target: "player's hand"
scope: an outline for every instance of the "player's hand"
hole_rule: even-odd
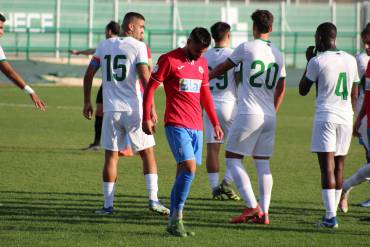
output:
[[[360,137],[359,129],[361,124],[362,119],[358,118],[357,118],[353,126],[353,136]]]
[[[92,106],[90,102],[84,104],[83,112],[83,116],[89,120],[91,120],[93,114],[93,110]]]
[[[155,132],[155,128],[154,124],[152,120],[143,120],[142,125],[142,129],[145,134],[149,135],[153,135]]]
[[[220,126],[221,125],[217,125],[216,127],[215,125],[214,132],[215,136],[214,136],[217,141],[221,141],[223,138],[224,134]]]
[[[76,50],[68,50],[68,52],[74,55],[79,55],[79,52]]]
[[[45,105],[45,103],[40,99],[36,93],[31,93],[33,94],[30,94],[31,99],[36,107],[42,111],[45,111],[46,110]]]
[[[151,117],[151,119],[154,125],[156,125],[158,121],[158,117],[156,111],[154,107],[152,107],[150,115]]]
[[[306,59],[308,63],[310,59],[316,56],[316,53],[315,46],[309,46],[306,50]]]

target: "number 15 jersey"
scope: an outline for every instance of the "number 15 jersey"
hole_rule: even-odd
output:
[[[256,40],[240,44],[233,52],[229,58],[230,61],[236,65],[242,62],[243,65],[241,69],[243,76],[242,85],[240,85],[238,96],[238,114],[255,114],[271,116],[275,117],[274,96],[276,85],[279,79],[286,77],[285,68],[282,55],[280,51],[268,41],[257,39]]]
[[[359,83],[360,81],[358,77],[357,66],[355,58],[347,53],[346,52],[337,50],[338,51],[326,51],[321,53],[310,60],[307,66],[306,78],[311,81],[317,83],[317,93],[316,106],[315,121],[329,122],[339,124],[343,124],[352,123],[353,111],[351,101],[351,91],[353,83]]]
[[[148,58],[146,44],[131,37],[114,37],[103,41],[99,44],[94,55],[93,59],[100,64],[102,68],[103,94],[103,108],[104,112],[115,111],[142,111],[142,96],[140,88],[140,83],[137,78],[136,65],[143,63],[144,64],[148,64]]]

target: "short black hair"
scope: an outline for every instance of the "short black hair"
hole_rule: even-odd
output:
[[[6,20],[5,16],[1,13],[0,14],[0,21],[5,22]]]
[[[363,29],[361,33],[361,37],[363,38],[368,35],[370,35],[370,23],[367,23],[367,24],[364,29]]]
[[[195,27],[191,32],[189,36],[189,38],[197,44],[199,44],[203,47],[207,47],[210,45],[211,41],[211,36],[207,29],[202,27]]]
[[[122,24],[122,27],[124,27],[128,26],[128,24],[132,23],[134,19],[140,19],[145,21],[145,20],[144,16],[139,13],[135,12],[128,12],[124,17]]]
[[[217,22],[211,26],[211,33],[212,37],[215,41],[216,42],[222,41],[230,31],[231,28],[230,25],[224,22]]]
[[[263,34],[271,31],[273,23],[273,18],[274,20],[272,13],[267,10],[256,10],[251,16],[252,21],[253,19],[253,23],[259,32]]]
[[[119,23],[115,22],[116,21],[111,21],[107,24],[106,29],[111,31],[113,33],[111,34],[118,35],[119,35],[120,31],[120,27]]]
[[[324,22],[317,27],[316,33],[321,37],[322,41],[323,42],[325,43],[326,41],[335,40],[337,36],[337,29],[335,25],[333,23],[329,22]]]

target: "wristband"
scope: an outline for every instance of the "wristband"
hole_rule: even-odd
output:
[[[33,94],[35,92],[30,86],[26,85],[23,89],[23,91],[27,94]]]

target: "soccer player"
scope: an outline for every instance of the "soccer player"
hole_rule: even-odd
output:
[[[41,100],[33,89],[28,85],[26,83],[23,78],[22,78],[6,60],[6,56],[0,44],[0,69],[10,80],[27,94],[30,95],[32,101],[36,107],[37,108],[43,111],[45,111],[45,103]],[[6,21],[6,19],[4,15],[0,13],[0,36],[1,38],[4,34],[4,24]]]
[[[94,126],[95,136],[94,134],[94,139],[93,143],[89,144],[90,145],[82,150],[90,150],[95,151],[99,150],[100,144],[101,133],[103,117],[103,104],[102,87],[101,85],[97,93],[96,102],[95,121]],[[106,39],[112,38],[118,36],[120,32],[120,27],[118,23],[114,21],[110,21],[106,26],[105,31],[105,35]],[[81,55],[93,55],[97,49],[93,48],[92,49],[88,49],[80,51],[76,50],[72,50],[68,51],[72,54],[77,55],[83,54]]]
[[[161,56],[153,70],[148,86],[145,90],[144,97],[144,106],[143,129],[146,134],[154,134],[154,124],[151,119],[150,112],[152,105],[154,91],[161,83],[163,83],[166,96],[165,129],[168,142],[177,164],[176,178],[171,193],[171,202],[170,217],[167,230],[171,235],[182,237],[195,234],[192,232],[186,232],[182,221],[183,215],[183,210],[196,170],[196,164],[201,164],[202,150],[202,114],[201,103],[204,108],[213,126],[214,130],[215,139],[220,140],[224,137],[216,115],[209,87],[207,62],[202,56],[211,42],[211,37],[208,31],[204,28],[200,27],[196,27],[192,31],[187,41],[187,45],[183,48],[179,48]]]
[[[224,140],[218,141],[215,140],[213,128],[208,116],[204,113],[204,125],[206,137],[207,149],[206,167],[207,169],[209,181],[214,199],[223,200],[229,199],[238,201],[241,198],[231,189],[231,183],[233,182],[232,175],[227,167],[222,183],[219,185],[219,154],[222,142],[227,138],[228,132],[236,113],[237,107],[236,98],[237,100],[237,87],[235,77],[236,69],[232,69],[209,81],[212,96],[216,111],[221,127],[224,132]],[[215,47],[210,49],[205,52],[204,57],[207,61],[209,70],[227,59],[231,54],[233,50],[229,48],[230,38],[230,25],[224,22],[216,22],[211,28],[211,35],[215,42]]]
[[[314,47],[308,47],[306,54],[308,64],[299,85],[299,93],[304,96],[308,94],[312,85],[317,82],[317,89],[316,110],[312,135],[312,152],[318,153],[317,154],[321,172],[322,197],[326,213],[322,220],[317,226],[327,228],[337,228],[338,224],[336,216],[338,205],[342,191],[344,163],[346,155],[349,149],[352,135],[353,117],[353,112],[352,107],[356,103],[352,100],[357,98],[357,87],[352,87],[353,83],[359,83],[356,61],[354,57],[343,51],[337,50],[336,43],[337,30],[334,24],[327,22],[318,25],[315,35],[315,50],[320,53],[315,56]]]
[[[95,212],[98,213],[109,214],[113,213],[113,204],[115,188],[115,184],[117,179],[118,151],[122,149],[124,144],[124,136],[128,134],[133,150],[139,153],[143,162],[143,168],[149,199],[149,209],[160,214],[169,214],[169,210],[160,203],[157,196],[158,188],[158,183],[157,166],[155,161],[153,147],[155,144],[153,136],[146,135],[142,130],[141,124],[142,120],[142,95],[140,91],[140,86],[136,76],[138,76],[145,87],[150,76],[148,65],[148,57],[146,47],[144,43],[140,41],[144,34],[144,29],[145,19],[141,14],[134,12],[130,12],[125,15],[122,25],[123,33],[123,37],[115,37],[102,41],[97,48],[94,56],[85,74],[84,81],[84,108],[83,113],[86,118],[90,119],[93,112],[90,99],[92,79],[100,66],[102,67],[103,87],[103,107],[102,146],[105,150],[105,160],[103,172],[103,181],[104,205],[102,209]],[[156,114],[153,110],[151,117],[156,121]]]
[[[361,79],[361,83],[359,87],[359,96],[356,107],[356,112],[358,115],[357,126],[355,126],[355,131],[360,133],[360,143],[363,144],[365,150],[367,160],[367,164],[366,164],[355,172],[353,175],[344,181],[342,194],[339,205],[340,210],[345,213],[348,211],[348,200],[351,189],[356,186],[369,179],[370,179],[370,165],[369,163],[370,159],[368,151],[369,145],[368,146],[367,119],[368,119],[365,115],[368,104],[370,104],[370,97],[364,106],[364,99],[365,95],[364,89],[366,84],[366,90],[370,90],[369,81],[366,81],[366,78],[370,78],[370,71],[366,71],[369,63],[370,49],[370,22],[361,33],[362,40],[364,45],[364,51],[356,56],[357,63],[359,76]],[[360,203],[361,206],[366,207],[370,207],[370,198],[367,201]],[[360,115],[361,108],[364,107]],[[368,74],[366,77],[366,73]]]
[[[238,99],[238,111],[230,129],[226,147],[226,163],[231,172],[238,189],[247,206],[244,210],[241,215],[232,218],[229,223],[242,223],[250,220],[254,223],[269,224],[269,209],[273,180],[270,169],[269,159],[272,155],[275,137],[276,118],[276,114],[282,101],[285,89],[285,68],[282,54],[269,40],[273,24],[273,16],[268,10],[256,10],[251,16],[253,23],[253,32],[254,40],[240,44],[233,52],[226,61],[216,67],[210,74],[211,79],[242,63],[243,80],[239,90]],[[258,204],[253,191],[249,176],[244,168],[242,161],[244,156],[252,156],[257,170],[260,200]]]

